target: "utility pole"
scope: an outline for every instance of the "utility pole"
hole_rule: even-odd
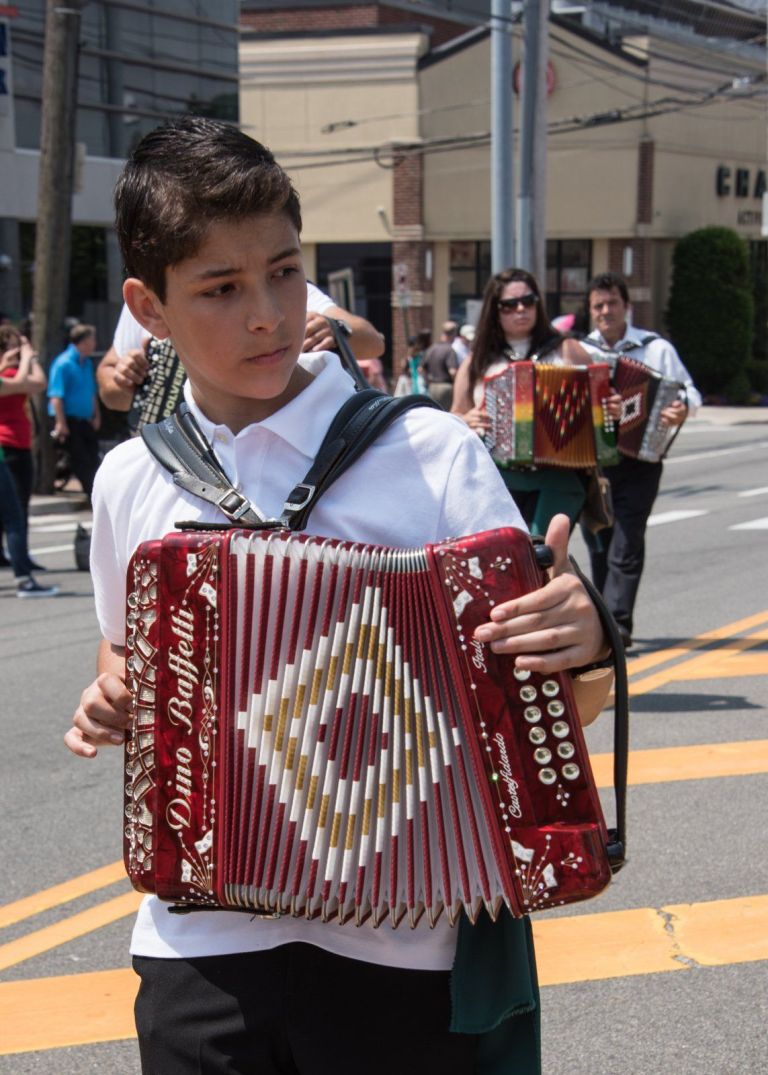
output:
[[[547,136],[546,113],[547,90],[546,83],[549,0],[526,0],[523,21],[523,52],[521,64],[521,120],[518,212],[519,266],[533,273],[543,286],[546,270],[546,142]]]
[[[512,43],[509,0],[492,0],[491,17],[491,266],[493,274],[515,264],[514,193],[513,153],[514,145],[512,75]]]
[[[42,114],[33,296],[33,343],[43,367],[47,372],[52,357],[60,351],[69,284],[72,202],[75,150],[78,48],[81,12],[84,0],[47,0],[43,68]],[[38,417],[37,470],[37,488],[39,492],[50,492],[53,486],[54,456],[53,446],[47,434],[47,410],[45,398],[38,395],[34,402]]]

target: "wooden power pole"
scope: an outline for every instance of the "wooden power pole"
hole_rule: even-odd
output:
[[[81,11],[85,0],[47,0],[46,13],[42,99],[42,117],[33,293],[33,344],[46,373],[52,359],[62,348],[62,336],[69,287],[72,199],[74,177],[78,50]],[[49,492],[53,489],[54,456],[53,445],[47,434],[47,410],[45,396],[38,396],[34,401],[38,416],[37,461],[37,492]]]

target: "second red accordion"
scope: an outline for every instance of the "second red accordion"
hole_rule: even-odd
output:
[[[472,638],[495,604],[543,585],[544,576],[526,534],[505,528],[414,550],[385,548],[276,531],[183,532],[138,547],[128,577],[128,685],[133,697],[133,723],[126,751],[125,864],[134,886],[182,907],[239,909],[355,922],[434,923],[443,910],[452,922],[463,908],[472,920],[484,906],[494,917],[503,904],[516,916],[599,894],[610,880],[606,828],[567,674],[544,676],[516,670],[513,659],[496,655]]]

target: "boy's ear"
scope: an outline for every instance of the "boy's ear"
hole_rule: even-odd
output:
[[[128,277],[123,284],[123,298],[133,316],[150,334],[158,339],[166,339],[171,333],[164,316],[164,307],[153,290],[148,287],[137,278]]]

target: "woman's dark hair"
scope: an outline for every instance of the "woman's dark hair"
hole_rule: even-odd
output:
[[[11,349],[19,344],[21,335],[20,330],[12,324],[0,325],[0,354]]]
[[[139,143],[126,164],[115,189],[116,229],[127,273],[141,280],[164,302],[166,285],[165,270],[196,254],[212,221],[237,221],[256,214],[283,211],[299,233],[301,229],[300,201],[289,179],[268,149],[230,124],[194,116],[184,116],[149,132]]]
[[[490,364],[501,356],[507,348],[507,341],[501,326],[498,303],[504,289],[509,283],[524,282],[536,297],[537,316],[532,332],[527,358],[539,352],[545,344],[554,346],[563,337],[552,326],[547,315],[539,287],[535,277],[524,269],[508,268],[491,277],[485,288],[470,361],[470,390],[481,380]]]

